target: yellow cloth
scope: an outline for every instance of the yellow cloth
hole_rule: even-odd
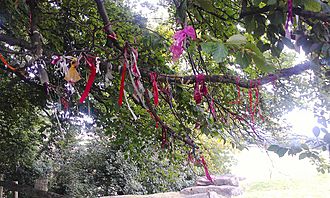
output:
[[[76,69],[77,63],[76,59],[75,61],[74,59],[71,63],[71,65],[64,79],[69,82],[74,83],[80,80],[81,79],[80,75],[77,71]]]

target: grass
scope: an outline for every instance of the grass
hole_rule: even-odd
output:
[[[238,165],[234,168],[233,173],[246,178],[246,180],[242,182],[242,187],[245,189],[242,198],[330,198],[330,174],[318,174],[315,167],[307,160],[300,160],[296,157],[287,156],[280,158],[274,153],[267,153],[264,151],[257,148],[252,148],[247,151],[241,152],[238,157]]]
[[[329,173],[324,175],[318,175],[311,177],[302,178],[302,177],[297,178],[285,179],[280,179],[264,181],[258,181],[252,182],[248,184],[244,184],[245,192],[243,197],[246,198],[330,198],[330,177]]]

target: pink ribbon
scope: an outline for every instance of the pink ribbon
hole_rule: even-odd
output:
[[[61,56],[55,56],[55,57],[51,62],[51,64],[56,65],[61,58]]]
[[[171,47],[170,46],[170,51],[171,51],[173,55],[172,59],[174,60],[172,61],[177,61],[180,57],[183,52],[183,41],[188,37],[189,37],[193,40],[197,39],[196,38],[196,34],[194,28],[191,26],[187,26],[183,29],[178,31],[173,35],[173,39],[175,40]]]
[[[201,156],[201,163],[204,168],[205,173],[206,177],[209,181],[213,182],[213,181],[209,173],[207,165],[205,160],[203,156]]]
[[[159,100],[159,96],[157,82],[157,74],[154,72],[152,72],[148,75],[150,75],[150,79],[152,83],[153,87],[153,91],[154,101],[155,106],[158,106]]]
[[[199,103],[200,105],[202,98],[202,96],[206,96],[208,93],[208,92],[205,82],[205,75],[203,74],[199,74],[195,76],[195,82],[196,80],[194,91],[194,99],[198,105]]]

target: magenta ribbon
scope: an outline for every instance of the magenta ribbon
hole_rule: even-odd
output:
[[[209,181],[213,182],[213,181],[209,173],[207,165],[205,160],[203,156],[201,156],[201,163],[204,169],[206,177]]]
[[[216,117],[216,112],[214,106],[214,99],[212,98],[210,102],[210,103],[209,107],[214,120],[216,120],[217,116]]]
[[[173,35],[173,39],[175,40],[171,47],[170,46],[170,51],[171,51],[173,55],[172,59],[174,60],[172,61],[177,61],[180,57],[183,52],[183,41],[188,37],[189,37],[193,40],[197,39],[196,38],[196,34],[194,28],[191,26],[187,26],[183,29],[178,31]]]
[[[51,62],[51,64],[56,65],[61,58],[61,56],[56,56]]]
[[[153,72],[152,72],[148,75],[150,75],[150,79],[152,83],[153,87],[153,91],[154,101],[155,106],[158,106],[159,100],[159,96],[157,82],[157,73]]]
[[[202,96],[206,96],[208,93],[208,92],[205,82],[205,75],[203,74],[199,74],[195,76],[195,80],[196,84],[195,82],[194,95],[194,99],[198,105],[199,103],[200,105],[202,98]]]

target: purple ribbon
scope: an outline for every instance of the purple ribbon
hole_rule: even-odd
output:
[[[286,22],[285,27],[286,37],[291,38],[291,30],[289,30],[289,25],[291,26],[293,23],[293,14],[292,7],[293,9],[293,4],[292,0],[288,0],[288,13]],[[291,21],[291,25],[290,23]]]

